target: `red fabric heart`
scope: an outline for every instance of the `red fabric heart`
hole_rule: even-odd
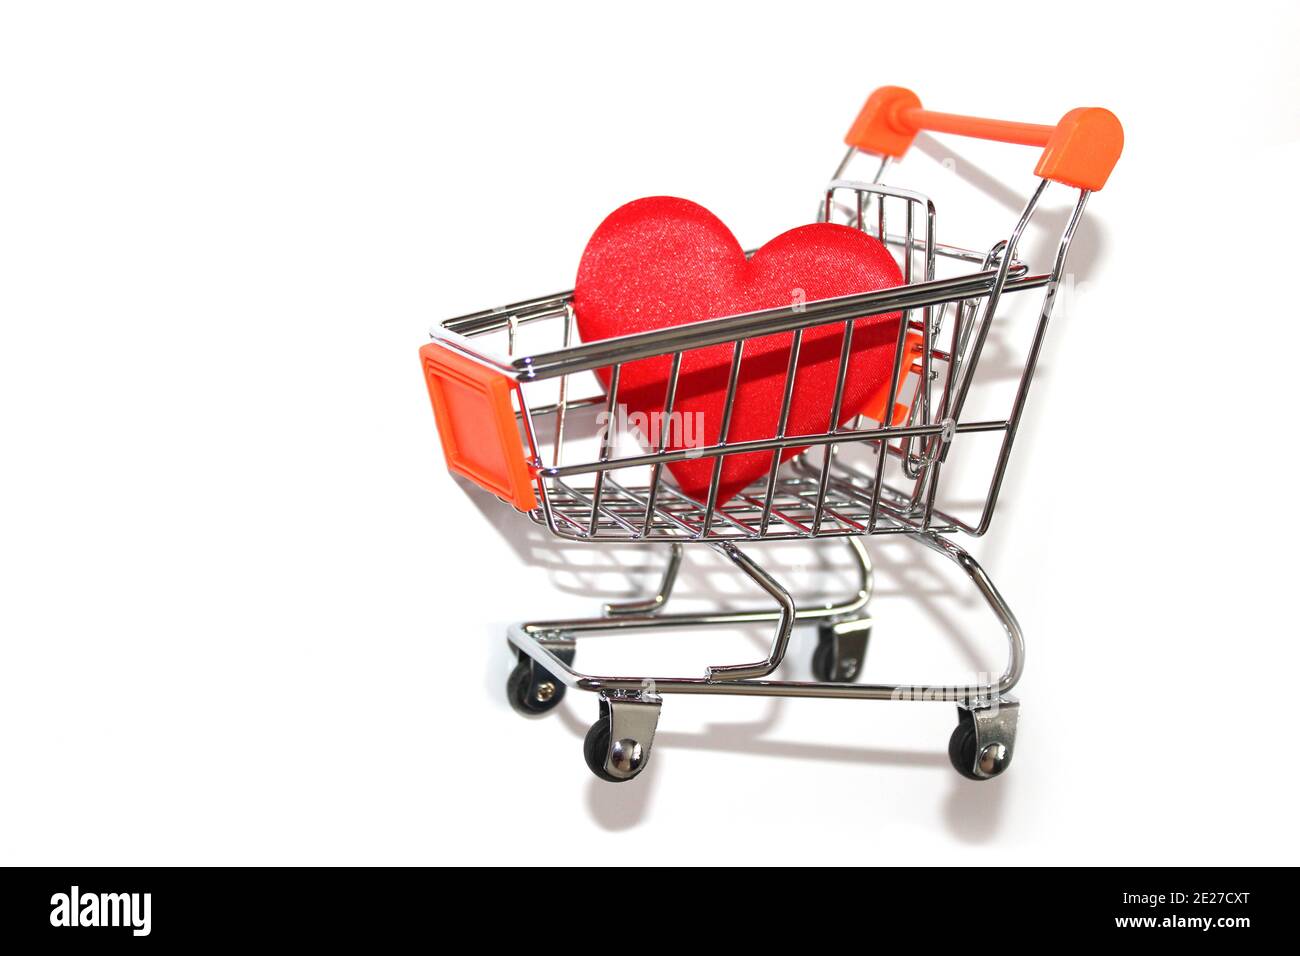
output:
[[[604,220],[586,246],[577,275],[573,300],[580,336],[586,342],[724,316],[902,285],[902,276],[891,254],[878,240],[847,226],[819,223],[793,229],[768,242],[749,259],[727,227],[704,207],[676,197],[651,197],[627,203]],[[687,418],[663,424],[670,450],[718,443],[733,349],[729,343],[684,352],[674,410]],[[727,442],[768,439],[776,435],[793,333],[786,332],[746,341]],[[786,435],[827,432],[843,338],[843,323],[806,329],[802,341]],[[856,320],[839,425],[854,417],[891,372],[900,312]],[[663,410],[671,364],[670,355],[631,361],[621,368],[618,400],[631,417],[640,412],[652,424]],[[771,469],[772,452],[726,456],[719,485],[719,505]],[[699,458],[669,463],[668,467],[684,494],[705,503],[715,458]],[[610,369],[597,372],[608,391]],[[782,461],[804,449],[783,450]]]

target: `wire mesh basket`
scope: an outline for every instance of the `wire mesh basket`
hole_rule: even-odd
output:
[[[665,542],[671,545],[668,570],[656,597],[590,619],[517,625],[509,637],[520,658],[509,688],[512,703],[528,714],[551,709],[568,686],[599,692],[602,712],[583,749],[593,772],[607,780],[628,780],[644,769],[664,692],[916,699],[917,685],[855,684],[865,651],[871,572],[862,537],[880,534],[906,535],[953,559],[978,587],[1010,638],[1010,659],[1001,679],[975,687],[926,687],[925,698],[959,701],[959,724],[949,748],[956,769],[975,780],[1001,774],[1011,758],[1017,707],[1007,694],[1020,675],[1024,647],[1014,618],[983,572],[950,536],[984,534],[990,527],[1075,233],[1091,193],[1104,185],[1123,143],[1115,116],[1099,108],[1072,110],[1055,127],[980,119],[926,111],[910,91],[888,86],[873,93],[848,135],[849,150],[819,198],[817,220],[842,222],[881,240],[896,256],[903,282],[892,288],[727,316],[578,344],[572,291],[446,320],[420,352],[448,465],[563,539],[597,542]],[[1043,147],[1034,190],[1006,236],[986,250],[939,242],[937,209],[927,196],[880,181],[922,129]],[[596,677],[572,669],[575,635],[598,630],[712,624],[772,619],[778,627],[766,660],[711,668],[702,678]],[[620,403],[620,375],[632,362],[660,361],[666,369],[662,407],[671,423],[684,361],[707,348],[729,352],[721,425],[715,440],[688,443],[645,431],[629,442]],[[862,573],[862,587],[846,601],[828,608],[799,609],[777,581],[737,547],[749,541],[848,538]],[[684,543],[709,543],[778,601],[773,611],[704,615],[664,615]],[[1007,405],[999,415],[974,414],[971,399],[988,336],[1008,301],[1036,294],[1037,312]],[[757,341],[779,336],[789,357],[771,433],[727,440],[747,351]],[[890,374],[861,414],[839,424],[855,322],[898,313]],[[800,376],[800,348],[810,336],[829,333],[842,343],[825,428],[794,433],[787,427]],[[1050,268],[1037,272],[1017,256],[1021,238],[1051,186],[1075,191]],[[998,443],[973,508],[941,507],[945,471],[954,449],[982,434]],[[794,622],[810,619],[822,629],[813,682],[763,680],[781,664]],[[759,478],[732,496],[718,493],[728,460],[757,455],[768,463]],[[711,463],[707,493],[687,494],[665,467],[690,458]],[[847,179],[849,162],[861,152],[879,159],[872,181]]]

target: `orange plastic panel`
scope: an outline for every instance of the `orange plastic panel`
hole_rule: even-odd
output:
[[[918,333],[909,333],[904,344],[904,352],[895,395],[901,395],[906,378],[914,364],[920,361],[923,353],[923,336]],[[884,380],[872,394],[863,408],[863,414],[877,422],[883,423],[885,419],[885,405],[888,400],[889,382]],[[900,425],[906,420],[909,410],[909,404],[896,401],[891,425]]]
[[[917,95],[902,87],[881,87],[871,94],[846,136],[846,144],[878,155],[901,158],[910,147],[917,132],[925,130],[1045,148],[1035,169],[1036,175],[1081,189],[1101,190],[1124,147],[1121,122],[1109,111],[1101,108],[1081,108],[1069,111],[1055,126],[1030,124],[936,112],[923,109]]]
[[[528,459],[520,437],[511,396],[518,388],[516,383],[506,376],[436,343],[430,343],[420,348],[420,355],[439,433],[449,469],[467,478],[522,511],[530,511],[537,506]]]

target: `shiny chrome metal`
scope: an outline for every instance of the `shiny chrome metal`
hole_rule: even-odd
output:
[[[780,664],[784,658],[796,617],[795,605],[789,593],[770,575],[732,544],[728,542],[720,542],[713,547],[729,559],[773,598],[778,606],[778,616],[776,630],[768,657],[761,661],[748,664],[711,666],[707,670],[707,680],[736,680],[763,677],[773,672]]]
[[[1018,249],[1050,186],[1040,179],[1006,237],[984,251],[939,241],[936,206],[926,195],[881,182],[891,160],[884,156],[869,183],[845,178],[857,150],[848,150],[819,199],[817,220],[843,223],[879,238],[897,256],[903,280],[899,287],[715,318],[587,343],[577,343],[571,290],[449,319],[433,330],[434,340],[518,384],[520,435],[539,501],[528,517],[557,537],[583,542],[669,543],[668,560],[655,593],[647,599],[607,603],[599,617],[520,623],[509,628],[509,641],[535,665],[532,692],[544,703],[566,686],[598,693],[610,736],[603,774],[625,780],[646,766],[663,695],[690,694],[956,701],[978,740],[969,774],[980,780],[1003,772],[1013,757],[1018,705],[1007,696],[1024,672],[1024,640],[1017,620],[981,566],[953,539],[957,534],[984,535],[992,521],[1072,243],[1090,194],[1080,191],[1057,244],[1049,272],[1033,272]],[[917,543],[954,563],[981,598],[1006,636],[1006,663],[998,676],[982,676],[969,686],[777,679],[797,623],[814,621],[835,644],[832,677],[856,673],[871,626],[872,573],[863,538],[891,534]],[[694,448],[672,444],[666,431],[634,451],[616,442],[621,370],[626,363],[659,358],[669,369],[663,398],[666,418],[677,410],[684,353],[713,347],[731,355],[717,440]],[[709,666],[702,676],[597,675],[574,668],[576,639],[657,628],[700,628],[747,623],[771,625],[771,644],[762,660]],[[805,607],[751,555],[750,542],[840,538],[848,543],[861,577],[857,590],[841,601]],[[687,542],[706,543],[769,596],[771,606],[737,611],[667,612]],[[1010,295],[1043,295],[1008,409],[974,418],[966,409],[981,383],[981,360]],[[883,422],[842,417],[856,321],[900,312]],[[769,434],[734,442],[730,434],[748,343],[780,333],[791,337],[780,406]],[[789,434],[804,333],[833,327],[842,337],[828,420],[814,433]],[[977,435],[995,435],[1000,443],[987,480],[956,504],[945,499],[944,479],[954,449],[968,447]],[[729,456],[770,453],[772,466],[750,487],[719,503],[720,478]],[[678,488],[667,465],[697,457],[712,459],[710,488],[698,501]],[[520,328],[550,337],[551,349],[519,354]],[[606,424],[593,447],[578,448],[590,418],[603,410]],[[576,394],[593,372],[609,383],[603,394]],[[921,336],[919,358],[907,358],[908,334]]]
[[[1059,243],[1056,258],[1040,311],[1037,327],[1023,368],[986,498],[978,525],[972,526],[960,521],[954,522],[963,530],[974,536],[982,536],[989,528],[1010,457],[1012,445],[1022,416],[1049,322],[1070,246],[1090,193],[1081,189],[1079,196]]]
[[[962,685],[942,684],[847,684],[831,682],[767,680],[738,676],[742,668],[763,669],[758,665],[743,665],[731,669],[709,668],[704,677],[599,675],[583,673],[551,653],[549,643],[571,641],[594,634],[660,627],[698,627],[769,621],[778,623],[770,660],[778,667],[788,644],[788,634],[783,634],[790,610],[778,601],[778,610],[559,620],[513,624],[509,630],[509,641],[572,689],[592,691],[636,691],[652,685],[658,695],[689,694],[813,697],[884,700],[986,702],[1008,693],[1020,679],[1024,664],[1024,642],[1018,622],[979,564],[953,541],[933,533],[914,533],[907,536],[953,561],[976,587],[1008,638],[1008,659],[1000,677],[995,680]],[[857,598],[839,607],[794,609],[795,621],[851,615],[865,606],[870,594],[865,583]],[[851,538],[856,550],[860,539]]]
[[[987,297],[998,278],[998,270],[982,270],[964,275],[894,288],[723,317],[606,339],[543,353],[515,357],[495,355],[476,344],[471,336],[456,330],[454,319],[431,330],[431,337],[489,367],[494,368],[522,382],[538,381],[624,362],[821,325],[950,302]],[[1041,288],[1049,282],[1050,275],[1030,275],[1025,264],[1012,263],[1003,292],[1018,292]],[[562,318],[571,299],[544,315],[534,315],[532,320]],[[483,329],[487,333],[507,326],[508,320]]]
[[[833,212],[838,209],[843,211],[851,217],[848,224],[860,228],[865,221],[865,215],[868,205],[863,195],[859,193],[855,209],[835,204],[831,196],[827,195],[817,209],[817,222],[833,221]],[[831,181],[844,180],[849,164],[860,151],[850,145],[831,177]],[[872,184],[879,184],[892,159],[887,156],[882,156],[878,158],[877,170],[871,181]]]
[[[683,549],[680,542],[670,544],[669,560],[655,595],[648,599],[604,604],[602,611],[605,617],[610,617],[658,613],[667,602],[671,595],[683,557]]]
[[[600,719],[609,725],[609,744],[605,758],[604,771],[615,780],[629,780],[644,770],[649,761],[660,713],[661,699],[651,691],[645,688],[630,692],[600,693]]]
[[[819,641],[824,640],[829,641],[831,670],[835,681],[847,679],[847,675],[853,675],[859,672],[866,655],[869,637],[873,621],[869,616],[831,624],[822,624],[819,630]]]
[[[606,426],[601,438],[600,461],[607,462],[615,442],[615,424],[618,406],[617,402],[621,368],[621,364],[614,364],[611,373],[606,410]],[[593,492],[590,499],[590,515],[588,527],[588,535],[595,536],[600,514],[600,500],[605,473],[603,470],[595,474]]]
[[[959,721],[972,720],[975,734],[974,760],[972,766],[966,768],[976,779],[988,779],[1004,773],[1013,758],[1018,721],[1019,703],[1013,697],[1001,696],[990,700],[969,702],[958,705]]]

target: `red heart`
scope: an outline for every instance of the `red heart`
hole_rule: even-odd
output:
[[[573,300],[580,336],[585,342],[752,311],[902,285],[902,276],[891,254],[878,240],[850,227],[823,223],[802,226],[775,237],[747,260],[740,245],[721,220],[696,203],[672,197],[651,197],[627,203],[603,220],[586,247],[577,274]],[[786,332],[746,341],[727,442],[768,439],[776,435],[793,333]],[[673,411],[696,417],[666,428],[670,450],[718,443],[733,349],[729,343],[684,352]],[[802,340],[786,435],[828,432],[843,335],[843,323],[806,329]],[[856,320],[839,425],[857,415],[891,373],[900,312]],[[652,422],[664,406],[672,359],[668,355],[629,362],[621,368],[618,400],[631,416],[639,412]],[[726,456],[718,491],[720,505],[771,469],[772,452]],[[706,501],[715,458],[696,458],[667,464],[683,493],[698,501]],[[804,449],[791,447],[780,454],[783,461]],[[597,372],[608,391],[610,369]]]

